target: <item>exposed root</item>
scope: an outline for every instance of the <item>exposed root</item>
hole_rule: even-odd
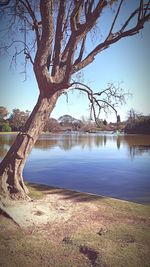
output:
[[[23,190],[20,192],[14,193],[10,193],[9,189],[7,192],[7,195],[2,189],[0,192],[0,213],[6,217],[12,220],[15,224],[21,228],[21,226],[15,219],[13,215],[12,216],[10,211],[9,213],[9,207],[14,206],[18,203],[18,200],[25,202],[26,201],[31,201],[31,198],[23,192]]]
[[[9,213],[4,206],[1,205],[1,202],[0,205],[0,214],[1,214],[6,217],[10,219],[20,228],[22,227],[14,220],[14,219]]]
[[[27,201],[31,200],[29,196],[28,195],[29,191],[27,187],[26,186],[23,181],[20,181],[20,183],[17,181],[16,185],[9,185],[7,181],[8,177],[6,178],[4,174],[0,178],[0,200],[3,199],[6,203],[6,200],[23,200]]]
[[[9,196],[10,199],[16,201],[14,200],[19,200],[30,201],[31,199],[29,196],[24,193],[20,192],[16,192],[18,193],[11,193]]]

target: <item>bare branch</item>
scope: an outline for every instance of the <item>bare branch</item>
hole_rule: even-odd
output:
[[[54,50],[53,61],[52,76],[54,76],[56,71],[56,69],[60,62],[60,54],[62,45],[63,35],[64,34],[63,30],[63,26],[65,18],[65,12],[66,4],[66,0],[62,1],[60,1],[59,12],[58,11],[57,22],[56,28],[55,41]]]
[[[87,57],[80,62],[72,66],[72,74],[80,70],[90,64],[94,59],[96,55],[106,49],[111,45],[117,42],[122,38],[134,35],[140,31],[143,27],[145,22],[149,20],[150,18],[150,14],[147,15],[139,20],[135,26],[125,31],[124,30],[127,26],[132,18],[136,15],[137,11],[137,9],[130,17],[123,26],[120,31],[117,32],[111,35],[111,39],[109,35],[109,39],[108,36],[105,41],[97,45],[88,55]]]
[[[78,0],[80,1],[74,1],[75,3],[75,5],[72,13],[70,19],[71,31],[73,32],[77,31],[78,27],[79,19],[80,17],[79,12],[81,11],[81,7],[82,7],[84,1],[82,0]]]
[[[25,48],[26,49],[29,51],[29,48],[27,44],[23,41],[19,40],[14,40],[16,41],[12,41],[11,44],[3,46],[0,47],[0,51],[5,50],[3,49],[7,50],[12,47],[15,43],[22,44],[24,47],[23,52]]]
[[[40,8],[42,23],[42,34],[41,38],[40,45],[37,51],[37,56],[41,58],[42,62],[40,63],[43,65],[47,65],[47,59],[51,52],[53,39],[54,33],[53,14],[53,2],[52,0],[48,1],[44,0],[40,2]]]
[[[145,9],[144,10],[143,17],[145,17],[148,10],[150,10],[150,0],[149,0],[147,4],[145,4]]]
[[[62,61],[65,61],[68,56],[70,47],[75,49],[76,47],[77,42],[84,38],[86,35],[91,29],[95,24],[100,15],[100,14],[105,6],[106,6],[107,2],[104,0],[100,1],[99,1],[96,7],[93,12],[89,14],[88,19],[84,24],[80,24],[76,30],[75,30],[73,25],[71,26],[72,32],[70,36],[69,40],[62,54]],[[72,11],[75,12],[75,9]],[[81,5],[81,0],[80,3]],[[73,23],[75,22],[70,22]],[[69,63],[68,61],[67,64]]]
[[[100,0],[96,1],[92,0],[78,0],[70,1],[66,0],[62,1],[44,0],[38,0],[39,6],[35,9],[35,1],[23,0],[15,0],[13,4],[7,1],[0,1],[6,4],[7,3],[10,8],[9,13],[16,18],[16,23],[17,27],[26,22],[26,25],[22,31],[26,32],[34,30],[36,35],[34,38],[34,45],[35,51],[33,51],[33,41],[31,45],[28,40],[24,40],[25,46],[24,51],[25,59],[29,59],[34,66],[34,70],[37,78],[39,87],[42,87],[44,77],[46,78],[47,90],[52,86],[56,88],[58,84],[62,83],[64,86],[58,86],[59,89],[64,87],[68,88],[72,74],[78,72],[93,61],[96,55],[106,49],[111,45],[117,42],[124,37],[131,36],[139,32],[144,26],[145,22],[150,19],[149,9],[150,7],[150,1],[140,0],[139,6],[128,16],[120,27],[119,19],[121,12],[123,12],[123,4],[124,0],[118,0],[116,6],[116,1],[112,0]],[[96,24],[101,15],[105,15],[105,8],[110,9],[112,4],[115,6],[116,11],[111,23],[110,27],[106,29],[107,34],[101,42],[96,41],[95,47],[90,52],[88,50],[90,46],[85,46],[89,39],[87,35]],[[101,21],[97,25],[102,32],[100,28],[102,25]],[[87,47],[87,53],[85,53],[85,47]],[[35,53],[35,60],[32,59]],[[116,28],[120,28],[115,32],[114,32]],[[23,39],[27,38],[25,34]],[[7,4],[4,8],[7,8]],[[36,48],[36,43],[38,44]],[[32,47],[32,49],[27,49]]]
[[[113,21],[108,35],[107,39],[111,36],[112,32],[113,29],[117,19],[120,12],[121,7],[124,0],[121,0],[119,5],[118,8],[118,9],[115,16],[114,21]]]
[[[90,0],[87,0],[85,3],[85,13],[86,21],[87,21],[89,16],[90,16],[94,2],[94,0],[88,1]]]
[[[24,7],[25,7],[32,19],[34,27],[32,28],[35,29],[36,36],[37,42],[37,47],[39,44],[40,40],[40,36],[38,26],[38,22],[35,16],[35,14],[31,7],[31,6],[28,0],[25,0],[25,2],[21,0],[19,0],[20,4],[21,2]]]
[[[96,7],[93,11],[88,14],[88,18],[85,23],[80,25],[79,29],[78,29],[76,34],[78,35],[76,36],[84,36],[82,35],[86,36],[84,35],[91,30],[91,29],[95,24],[97,20],[100,16],[100,15],[102,12],[104,8],[107,4],[107,1],[103,0],[101,1],[99,1]]]
[[[93,115],[96,122],[98,124],[100,112],[103,110],[106,114],[109,110],[113,110],[113,113],[114,111],[117,119],[117,107],[120,105],[124,104],[129,93],[124,91],[120,86],[120,83],[117,87],[112,83],[108,84],[108,87],[105,89],[101,91],[94,93],[92,89],[88,86],[80,82],[74,82],[72,83],[71,83],[69,88],[72,89],[76,89],[86,94],[90,103],[90,114]],[[98,97],[102,96],[101,97],[101,98]]]
[[[38,85],[43,95],[44,94],[50,94],[50,85],[53,79],[49,74],[48,69],[48,64],[47,64],[49,56],[52,54],[52,49],[54,34],[54,27],[53,8],[53,2],[52,0],[46,1],[48,0],[42,0],[44,1],[40,1],[40,9],[42,24],[42,34],[41,38],[40,43],[37,50],[35,59],[34,64],[34,71],[37,79]],[[45,80],[45,87],[43,91],[43,84]]]
[[[77,59],[75,60],[74,65],[79,64],[77,63],[81,62],[85,48],[86,36],[85,36],[82,41],[82,42],[79,55]]]
[[[25,56],[26,54],[26,59],[29,59],[33,66],[34,64],[34,62],[32,58],[30,53],[28,52],[30,51],[25,50],[27,51],[24,51]]]
[[[1,8],[2,7],[7,6],[10,2],[10,0],[3,0],[5,1],[1,0],[0,3]]]

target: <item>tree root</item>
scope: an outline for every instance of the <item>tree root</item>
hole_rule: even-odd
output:
[[[13,224],[14,222],[16,226],[17,225],[20,229],[21,227],[14,219],[8,212],[4,206],[0,203],[0,214],[6,217],[7,218],[12,220],[13,222]]]
[[[8,210],[7,207],[14,206],[16,202],[17,204],[18,202],[18,200],[23,201],[31,201],[31,198],[25,194],[26,198],[22,198],[17,195],[18,194],[9,196],[8,195],[6,196],[1,194],[0,197],[0,214],[1,214],[6,217],[10,219],[20,228],[22,228],[18,222],[16,221]]]

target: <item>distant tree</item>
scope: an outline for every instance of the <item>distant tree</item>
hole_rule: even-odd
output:
[[[150,116],[145,116],[141,113],[134,110],[135,109],[130,109],[128,112],[128,116],[127,123],[124,129],[125,133],[134,134],[150,134]]]
[[[107,122],[105,118],[103,121],[104,126],[105,125],[107,125]]]
[[[3,123],[2,128],[2,132],[11,132],[11,128],[8,122],[4,122],[6,123]]]
[[[61,126],[65,127],[69,127],[69,129],[71,129],[75,131],[80,129],[81,128],[81,124],[82,124],[81,120],[75,118],[69,115],[65,115],[61,116],[58,120]]]
[[[117,115],[117,123],[120,123],[121,122],[120,115]]]
[[[91,119],[87,119],[83,117],[82,118],[81,130],[87,132],[92,132],[96,127],[95,121],[94,123]]]
[[[6,116],[7,118],[8,113],[9,115],[7,108],[2,106],[0,106],[0,121],[2,121]]]
[[[150,116],[145,116],[143,115],[138,117],[137,118],[133,120],[135,121],[129,122],[127,123],[124,129],[125,134],[126,133],[133,134],[150,134]]]
[[[136,111],[132,108],[128,111],[127,115],[127,119],[129,123],[133,123],[134,122],[142,116],[142,113]]]
[[[96,123],[98,128],[103,128],[103,124],[104,126],[103,121],[102,119],[97,119],[97,122]]]
[[[59,118],[58,120],[61,125],[64,126],[71,126],[74,120],[75,122],[76,119],[69,115],[65,115],[67,114],[64,115],[60,117]]]
[[[46,123],[44,129],[45,132],[57,132],[62,130],[62,128],[58,121],[57,120],[53,118],[49,118]]]
[[[24,183],[22,173],[27,158],[30,152],[44,127],[45,123],[53,110],[59,97],[69,90],[80,90],[86,94],[90,103],[90,109],[96,121],[101,111],[111,109],[117,114],[116,107],[120,104],[124,103],[126,94],[119,86],[109,85],[106,89],[98,90],[96,94],[92,89],[75,79],[75,74],[82,70],[87,66],[92,63],[97,55],[124,38],[129,37],[138,33],[142,30],[145,24],[150,18],[150,2],[147,0],[132,1],[118,0],[69,0],[56,1],[52,0],[16,0],[12,1],[8,0],[0,1],[0,12],[2,23],[4,26],[1,32],[7,31],[7,44],[2,40],[1,54],[10,48],[14,53],[12,57],[13,62],[22,53],[25,59],[25,75],[26,71],[27,61],[32,64],[39,90],[39,97],[36,105],[21,132],[17,135],[16,140],[0,164],[0,187],[1,194],[16,198],[26,198],[28,191]],[[88,45],[90,40],[91,32],[95,34],[97,28],[99,35],[92,44]],[[129,5],[133,9],[125,9]],[[9,34],[12,28],[13,34]],[[134,1],[134,5],[130,4]]]
[[[13,130],[18,131],[22,130],[26,122],[29,117],[29,111],[24,111],[26,112],[19,110],[21,109],[13,109],[13,111],[11,115],[10,116],[9,121]]]

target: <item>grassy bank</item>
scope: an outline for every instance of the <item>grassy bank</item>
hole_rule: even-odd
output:
[[[149,257],[150,237],[149,223],[150,207],[142,205],[114,199],[79,193],[67,190],[33,184],[28,186],[30,190],[30,195],[33,199],[33,203],[38,204],[47,200],[50,207],[51,219],[45,224],[37,226],[31,226],[25,229],[21,229],[9,219],[0,214],[0,265],[5,267],[10,266],[14,267],[19,266],[26,267],[35,266],[68,267],[75,266],[82,267],[86,266],[117,267],[130,266],[141,267],[150,267],[150,261]],[[36,215],[42,218],[42,212],[40,208]]]
[[[17,134],[19,132],[0,132],[0,135],[13,134]]]

